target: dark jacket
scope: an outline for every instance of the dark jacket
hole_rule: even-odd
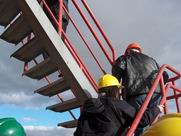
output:
[[[58,20],[59,14],[59,0],[48,0],[46,1],[47,5],[51,8],[50,9],[54,15],[57,20]],[[67,28],[68,25],[69,19],[68,15],[64,12],[64,11],[63,9],[62,18],[62,27],[65,33]],[[47,10],[47,9],[44,8],[44,10],[46,14],[52,23],[56,30],[58,30],[58,28],[55,22],[49,14]],[[68,0],[63,0],[63,4],[64,4],[66,9],[69,10],[68,7]]]
[[[121,136],[125,136],[125,131],[128,126],[130,126],[136,114],[136,110],[130,105],[126,102],[122,100],[114,100],[110,98],[99,98],[97,99],[94,98],[87,100],[84,105],[82,113],[78,121],[78,126],[74,134],[74,136],[119,136],[121,132]],[[144,115],[142,121],[141,119],[140,124],[141,126],[145,126],[147,125],[154,120],[154,119],[159,112],[159,108],[154,108],[153,112],[152,109],[148,111],[146,111]]]
[[[56,17],[57,18],[58,18],[59,10],[59,0],[47,0],[46,2],[47,4],[50,8]],[[64,4],[67,10],[68,10],[68,0],[63,0],[63,4]],[[63,12],[63,18],[66,18],[68,21],[68,19],[67,15]]]
[[[159,66],[156,61],[152,58],[144,54],[131,51],[130,54],[125,56],[125,55],[119,57],[114,63],[112,69],[112,74],[120,81],[122,78],[122,83],[125,88],[124,89],[124,98],[127,97],[135,95],[146,94],[149,90],[159,70]],[[155,93],[160,93],[160,89],[158,86],[155,91]],[[166,78],[168,78],[168,76],[166,72],[164,73]]]
[[[59,0],[46,0],[46,2],[49,6],[57,4],[59,4]],[[68,5],[68,0],[63,0],[63,2],[67,8]]]

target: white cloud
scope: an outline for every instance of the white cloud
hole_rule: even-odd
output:
[[[46,108],[44,107],[49,106],[58,102],[57,101],[55,98],[49,99],[51,98],[41,96],[37,94],[30,93],[30,94],[24,92],[24,91],[16,89],[12,90],[3,90],[1,91],[0,89],[0,105],[5,104],[16,105],[16,106],[24,108],[37,109]]]
[[[39,126],[24,126],[25,130],[27,134],[27,136],[51,136],[49,135],[56,136],[73,136],[73,134],[75,130],[76,129],[67,129],[60,127],[55,127]]]
[[[39,121],[37,119],[30,117],[23,117],[21,120],[24,122],[34,122]]]
[[[28,96],[23,92],[19,92],[21,93],[13,94],[1,94],[1,98],[2,96],[1,100],[2,102],[11,104],[14,103],[21,103],[21,102],[26,100],[29,101],[30,100],[32,96]]]

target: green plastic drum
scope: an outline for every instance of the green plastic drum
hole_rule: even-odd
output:
[[[26,136],[24,129],[14,118],[2,118],[4,119],[0,119],[0,136]]]

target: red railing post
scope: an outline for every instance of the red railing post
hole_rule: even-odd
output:
[[[181,111],[179,103],[179,98],[177,97],[177,93],[175,89],[173,89],[175,101],[176,102],[177,112],[180,113]],[[175,81],[172,82],[173,86],[175,86]]]
[[[164,114],[167,114],[168,112],[167,99],[168,92],[171,86],[172,86],[171,83],[168,83],[165,88],[165,93],[160,102],[160,105],[164,105]]]
[[[63,7],[63,0],[59,0],[59,10],[58,23],[59,23],[58,28],[58,32],[61,37],[62,29],[62,21]]]

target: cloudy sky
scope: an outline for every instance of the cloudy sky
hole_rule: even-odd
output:
[[[124,51],[127,45],[132,42],[137,42],[141,44],[144,52],[157,60],[160,64],[169,64],[173,66],[178,70],[181,71],[180,50],[181,52],[181,20],[180,16],[181,12],[181,0],[107,0],[89,0],[88,2],[96,15],[102,26],[105,30],[113,45],[116,51],[117,55],[121,55]],[[55,127],[57,123],[70,119],[70,116],[65,113],[61,114],[45,110],[45,107],[58,102],[57,98],[52,98],[50,99],[33,93],[33,91],[42,86],[45,82],[40,80],[40,82],[21,76],[23,68],[22,69],[23,64],[15,59],[8,57],[18,48],[1,40],[0,41],[0,114],[0,118],[7,117],[14,117],[25,126],[28,136],[34,136],[38,135],[43,136],[48,136],[52,135],[57,136],[71,136],[74,130],[69,130]],[[70,23],[67,32],[69,36],[74,38],[72,27]],[[71,1],[69,7],[71,13],[75,13]],[[2,26],[0,29],[0,33],[4,32]],[[66,97],[68,94],[62,94]],[[108,66],[107,70],[111,70]],[[76,115],[77,111],[75,111]]]

